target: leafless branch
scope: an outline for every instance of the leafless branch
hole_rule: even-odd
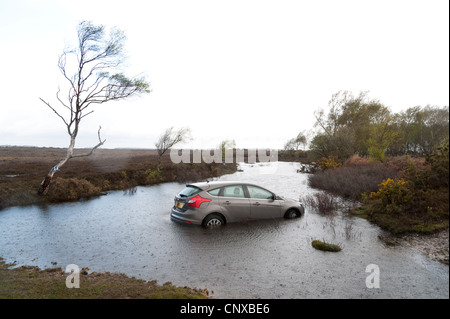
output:
[[[60,98],[59,95],[60,89],[58,86],[58,92],[57,90],[56,96],[59,102],[65,107],[69,110],[71,111],[71,108],[64,103]]]
[[[69,125],[66,121],[64,117],[59,114],[50,104],[41,98],[39,99],[48,106],[56,115],[62,119],[66,126],[70,126]]]
[[[91,111],[85,114],[80,116],[80,120],[90,114],[94,112],[94,110]]]
[[[98,134],[99,143],[91,149],[89,153],[83,154],[72,155],[71,157],[74,158],[79,157],[83,157],[90,156],[94,151],[105,143],[106,139],[105,138],[102,142],[100,133],[101,129],[101,125],[100,127],[99,125]]]

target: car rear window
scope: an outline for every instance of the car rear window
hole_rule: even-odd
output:
[[[178,194],[181,197],[189,197],[198,193],[202,190],[201,189],[195,186],[189,185],[182,191]]]
[[[215,196],[219,196],[221,188],[218,188],[208,191],[209,194]]]

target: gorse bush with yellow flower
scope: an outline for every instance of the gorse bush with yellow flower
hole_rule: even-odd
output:
[[[412,199],[412,186],[410,182],[403,179],[393,179],[389,178],[384,180],[379,184],[379,188],[377,192],[371,192],[369,195],[363,194],[363,199],[376,200],[380,200],[383,206],[386,207],[390,206],[394,208],[399,205],[405,205],[409,203]]]
[[[426,155],[425,167],[420,169],[410,160],[409,166],[403,173],[401,177],[393,179],[389,178],[383,180],[378,186],[378,190],[369,194],[363,194],[363,204],[362,209],[369,219],[384,228],[396,233],[411,232],[429,232],[448,227],[449,221],[449,198],[448,194],[449,186],[448,182],[449,176],[448,138],[436,150],[433,154]]]
[[[337,157],[333,156],[327,156],[329,157],[324,157],[319,160],[318,163],[318,164],[322,171],[324,171],[330,169],[335,169],[342,166]]]

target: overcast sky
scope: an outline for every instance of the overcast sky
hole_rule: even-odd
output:
[[[97,144],[96,131],[101,124],[106,148],[127,147],[153,148],[158,135],[170,126],[191,128],[193,141],[184,146],[195,148],[215,148],[223,139],[235,139],[237,147],[259,147],[282,148],[285,142],[302,131],[311,129],[314,123],[313,110],[326,107],[331,95],[339,90],[370,91],[369,96],[379,100],[396,112],[418,105],[449,105],[449,0],[378,0],[374,1],[358,0],[277,1],[259,0],[203,0],[116,1],[78,0],[0,0],[0,145],[67,146],[69,139],[62,121],[40,101],[40,97],[56,105],[55,93],[63,79],[57,67],[58,57],[64,48],[75,45],[77,23],[84,20],[124,30],[128,38],[125,46],[128,59],[127,75],[131,76],[146,75],[153,93],[121,102],[112,102],[95,106],[95,112],[83,120],[76,147],[88,147]]]

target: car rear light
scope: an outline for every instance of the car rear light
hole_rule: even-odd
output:
[[[189,200],[188,203],[189,206],[198,208],[203,202],[208,202],[212,201],[210,199],[202,198],[201,196],[197,195]]]

